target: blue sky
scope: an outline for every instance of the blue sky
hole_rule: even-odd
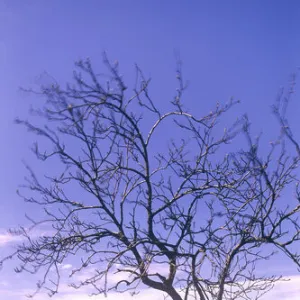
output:
[[[152,96],[162,106],[174,95],[175,85],[175,65],[174,51],[179,52],[182,59],[184,76],[190,83],[185,98],[188,106],[202,115],[210,110],[217,101],[225,102],[231,97],[241,100],[241,105],[234,110],[236,114],[248,113],[253,125],[254,133],[267,132],[277,134],[273,129],[276,124],[270,112],[270,105],[273,103],[280,86],[288,84],[290,74],[296,71],[300,63],[300,1],[291,1],[169,1],[78,1],[64,0],[42,1],[0,0],[0,139],[2,143],[0,150],[0,185],[1,189],[0,208],[2,214],[0,220],[0,236],[0,247],[5,251],[9,238],[4,234],[5,228],[21,224],[24,220],[24,211],[29,208],[17,197],[15,192],[26,173],[22,160],[31,162],[33,158],[29,150],[33,137],[12,123],[16,116],[26,117],[29,108],[33,101],[31,96],[21,93],[17,88],[36,86],[44,81],[46,76],[39,76],[46,71],[55,77],[58,82],[65,82],[72,76],[73,62],[80,58],[90,57],[98,69],[101,67],[101,52],[106,51],[112,60],[118,59],[125,78],[131,81],[134,73],[134,62],[144,70],[145,74],[152,77]],[[292,125],[297,123],[300,106],[297,96],[289,113]],[[2,290],[11,290],[17,277],[7,271]],[[22,286],[35,287],[31,279],[22,277]],[[12,300],[24,299],[19,295],[9,295]],[[284,270],[287,274],[294,273],[287,265]],[[0,275],[0,282],[3,277],[3,271]]]

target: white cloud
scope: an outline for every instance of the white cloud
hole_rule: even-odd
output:
[[[0,282],[0,286],[4,287],[2,286],[6,287],[10,285],[9,284],[8,281],[4,280],[3,280],[1,281]]]
[[[163,299],[163,293],[158,291],[154,291],[149,289],[143,291],[137,295],[133,297],[130,293],[110,293],[106,298],[104,295],[90,296],[89,297],[88,293],[80,290],[74,290],[70,289],[69,293],[59,293],[51,298],[45,293],[41,293],[37,295],[34,299],[43,300],[47,300],[51,299],[56,300],[113,300],[117,299],[128,300],[159,300]],[[33,290],[13,290],[8,288],[4,289],[0,288],[0,299],[21,300],[25,300],[29,299],[25,296],[33,292]]]
[[[2,247],[10,243],[17,242],[19,242],[22,238],[19,236],[12,235],[8,233],[0,233],[0,247]]]
[[[13,234],[9,233],[6,229],[2,228],[0,230],[0,247],[3,247],[11,243],[17,243],[25,240],[27,238],[21,234]],[[52,235],[54,231],[49,230],[41,228],[35,228],[31,230],[27,229],[25,229],[29,234],[31,237],[32,238],[37,238],[43,236],[50,236]]]
[[[61,267],[61,269],[65,270],[73,268],[72,267],[72,265],[70,264],[63,264]]]
[[[289,279],[291,280],[287,281],[277,282],[273,290],[271,291],[262,298],[260,299],[265,300],[277,300],[282,299],[295,300],[299,300],[300,290],[300,275],[296,276],[290,276]]]
[[[91,297],[88,295],[91,290],[87,287],[77,290],[68,286],[66,278],[60,286],[59,293],[50,299],[46,293],[40,293],[33,299],[43,300],[47,300],[51,299],[56,300],[110,300],[118,299],[127,300],[159,300],[164,299],[164,294],[162,292],[146,288],[142,288],[139,294],[138,294],[133,297],[129,292],[121,293],[122,294],[113,292],[109,293],[107,298],[103,295],[99,295]],[[293,300],[299,300],[300,290],[300,275],[296,276],[290,276],[288,281],[277,282],[273,290],[262,297],[261,300],[280,300],[284,299]],[[5,282],[0,283],[0,299],[21,300],[26,300],[25,295],[33,292],[33,290],[29,291],[21,288],[17,288],[18,285],[13,286],[14,284],[9,281],[9,278],[5,278]],[[92,268],[85,268],[82,274],[76,274],[74,281],[86,278],[86,276],[92,275]],[[65,275],[73,267],[70,263],[61,265],[62,270],[65,270]],[[108,279],[114,282],[120,279],[120,274],[115,274]],[[28,276],[28,286],[32,286],[32,279],[30,283]],[[158,265],[153,269],[159,269],[162,267]]]
[[[150,289],[143,289],[137,296],[132,297],[130,293],[121,293],[123,294],[115,293],[109,293],[107,298],[103,295],[93,296],[95,297],[89,297],[87,294],[77,290],[68,292],[63,295],[58,295],[52,299],[55,300],[105,300],[103,299],[111,300],[115,299],[130,300],[149,300],[147,299],[155,300],[159,300],[163,299],[163,293],[161,292]],[[289,277],[289,281],[277,282],[273,290],[261,298],[261,300],[280,300],[284,299],[293,300],[299,300],[300,290],[300,276],[293,276]],[[41,297],[37,298],[40,300],[46,300],[47,298],[45,294],[45,298]],[[1,299],[1,292],[0,297]]]
[[[159,300],[163,299],[163,293],[158,291],[144,290],[146,291],[143,291],[139,294],[133,297],[130,293],[111,293],[106,297],[103,295],[93,296],[89,296],[86,294],[78,292],[62,295],[58,295],[52,299],[55,300],[113,300],[117,299],[128,300]],[[46,294],[42,297],[37,299],[42,300],[49,300],[49,296],[48,299]]]

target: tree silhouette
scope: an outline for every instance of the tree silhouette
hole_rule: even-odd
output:
[[[262,155],[259,151],[259,140],[251,137],[249,120],[244,116],[223,130],[221,119],[237,101],[232,101],[223,106],[219,104],[208,114],[201,116],[186,109],[182,99],[185,87],[179,62],[177,72],[178,88],[167,112],[161,111],[149,94],[149,82],[136,66],[136,82],[132,92],[125,85],[117,63],[111,64],[104,55],[104,62],[108,70],[106,80],[94,71],[89,60],[77,62],[74,83],[62,88],[57,84],[42,87],[38,93],[46,99],[45,108],[34,112],[47,121],[45,126],[22,120],[16,121],[49,143],[45,151],[37,142],[32,149],[40,161],[52,161],[64,170],[41,179],[28,165],[29,176],[20,193],[25,201],[43,206],[45,215],[39,220],[30,219],[33,229],[47,222],[53,229],[47,234],[37,237],[31,236],[30,231],[21,228],[18,232],[26,238],[9,257],[4,258],[1,262],[14,257],[21,263],[15,271],[36,273],[42,271],[44,275],[36,291],[46,287],[52,296],[58,291],[60,280],[60,265],[72,255],[78,264],[71,272],[72,277],[90,267],[95,273],[72,285],[76,288],[91,286],[96,294],[102,293],[131,291],[135,293],[145,286],[161,291],[173,300],[194,299],[257,299],[272,288],[274,283],[281,278],[281,274],[265,275],[258,272],[258,264],[273,257],[278,250],[300,267],[299,256],[295,250],[299,237],[299,196],[298,180],[299,147],[287,125],[283,103],[288,103],[288,98],[280,97],[273,110],[283,128],[282,134]],[[296,146],[296,154],[285,144],[289,142]],[[246,143],[241,142],[243,134],[246,138]]]

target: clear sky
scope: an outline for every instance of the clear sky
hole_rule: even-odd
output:
[[[287,84],[291,73],[295,72],[300,63],[300,4],[299,0],[232,1],[179,1],[175,0],[129,1],[120,0],[100,1],[58,0],[46,1],[0,0],[0,139],[1,143],[0,152],[0,253],[13,243],[5,233],[5,228],[21,224],[26,207],[16,195],[16,190],[26,173],[21,160],[33,161],[29,148],[34,137],[12,123],[16,116],[26,117],[31,103],[31,97],[18,91],[19,86],[27,87],[42,83],[44,77],[40,76],[45,70],[61,82],[67,81],[72,76],[73,62],[79,58],[90,57],[97,67],[101,67],[101,54],[105,49],[112,60],[117,59],[126,79],[132,80],[134,63],[138,63],[145,73],[153,78],[152,90],[155,101],[162,103],[169,100],[174,94],[175,62],[174,51],[179,52],[182,59],[184,76],[190,83],[185,99],[194,110],[198,110],[200,115],[206,113],[217,101],[225,102],[232,96],[242,101],[237,113],[247,112],[254,125],[254,132],[271,132],[276,123],[270,112],[270,108],[280,87]],[[35,287],[29,276],[18,277],[6,270],[0,274],[0,299],[22,300],[23,289]],[[292,124],[297,124],[300,106],[298,94],[289,113]],[[74,295],[66,294],[65,298],[56,297],[60,300],[75,299]],[[282,294],[280,299],[297,299],[290,295]],[[295,273],[285,265],[284,273],[289,274]],[[296,284],[299,279],[294,276]],[[16,283],[17,277],[19,290]]]

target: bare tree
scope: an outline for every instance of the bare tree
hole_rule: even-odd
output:
[[[259,154],[259,140],[252,138],[247,117],[242,118],[224,130],[218,121],[237,102],[233,101],[223,106],[218,104],[211,112],[202,117],[188,111],[183,104],[182,97],[185,87],[179,63],[177,72],[178,88],[168,112],[162,112],[152,99],[148,90],[150,80],[146,79],[140,69],[136,67],[136,83],[132,93],[125,84],[117,66],[104,59],[109,74],[102,84],[102,75],[95,72],[88,60],[78,62],[73,84],[63,88],[56,84],[41,88],[40,95],[46,98],[45,108],[35,112],[47,120],[47,126],[37,126],[28,121],[16,120],[32,132],[51,143],[53,149],[41,150],[37,143],[32,150],[40,161],[52,161],[65,169],[56,176],[47,174],[46,178],[39,178],[30,167],[27,182],[21,194],[25,201],[37,204],[44,208],[45,215],[39,220],[31,220],[33,228],[45,223],[52,225],[52,231],[45,236],[33,237],[24,229],[17,232],[26,236],[26,241],[18,246],[14,253],[1,261],[16,257],[20,262],[17,272],[27,271],[32,273],[43,272],[44,276],[38,285],[37,292],[44,287],[53,295],[58,292],[60,280],[60,265],[71,256],[76,256],[77,265],[70,274],[74,276],[89,267],[94,267],[94,273],[80,282],[74,282],[73,287],[92,286],[95,294],[113,291],[131,291],[135,293],[145,286],[161,291],[173,300],[202,299],[257,299],[272,288],[275,282],[281,279],[281,274],[262,274],[257,267],[259,263],[269,259],[279,251],[300,267],[299,253],[295,252],[295,245],[299,245],[299,225],[298,220],[300,195],[298,174],[299,154],[288,150],[285,140],[290,141],[299,148],[286,127],[286,121],[279,104],[273,108],[283,126],[286,138],[282,136],[268,148],[268,153]],[[244,145],[241,141],[243,133],[246,138]]]

